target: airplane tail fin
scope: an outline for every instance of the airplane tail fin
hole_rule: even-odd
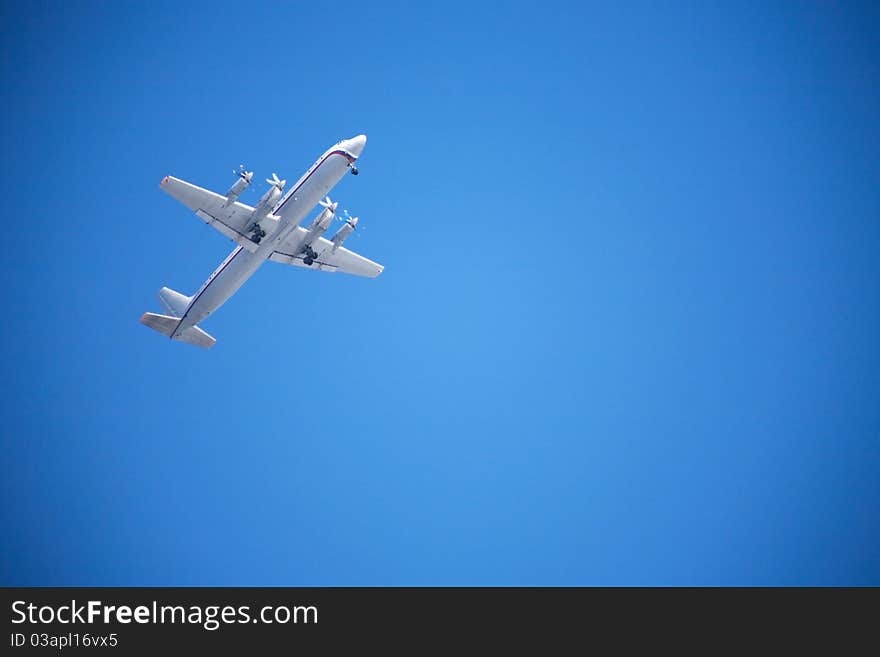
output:
[[[159,299],[168,312],[175,317],[182,317],[190,303],[192,298],[184,295],[167,287],[162,287],[158,294]]]
[[[206,349],[212,347],[217,340],[197,326],[191,326],[176,335],[173,334],[180,321],[178,317],[163,315],[152,313],[145,313],[140,320],[141,323],[162,334],[173,339],[198,346]],[[172,290],[168,291],[177,294]],[[168,289],[163,287],[163,291]]]

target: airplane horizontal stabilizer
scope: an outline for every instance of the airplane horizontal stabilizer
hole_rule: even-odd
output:
[[[216,343],[216,339],[197,326],[193,326],[186,329],[176,336],[174,339],[207,349],[211,347]]]
[[[173,339],[204,348],[210,348],[216,343],[216,339],[197,326],[191,326],[174,336],[174,332],[180,321],[179,318],[175,317],[151,313],[145,313],[140,320],[141,323],[168,337],[173,337]]]
[[[170,338],[180,321],[179,318],[151,313],[145,313],[140,320],[141,323],[159,332]]]

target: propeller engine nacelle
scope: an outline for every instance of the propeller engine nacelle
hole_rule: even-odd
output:
[[[248,186],[253,178],[254,172],[247,172],[242,165],[238,174],[238,180],[228,189],[226,196],[226,204],[228,205],[234,203],[240,195]]]
[[[355,229],[359,220],[358,217],[350,217],[332,238],[333,249],[334,251],[342,245],[346,238],[350,236]]]
[[[278,219],[269,217],[270,212],[275,208],[282,196],[282,192],[287,180],[279,180],[277,174],[273,173],[271,179],[266,179],[271,186],[261,198],[252,215],[248,232],[253,232],[252,241],[259,243],[262,238],[276,230],[278,223]]]
[[[282,195],[281,190],[276,186],[271,186],[261,198],[257,210],[270,209],[275,205]]]
[[[327,230],[335,216],[335,212],[338,202],[332,202],[329,196],[319,202],[319,205],[324,208],[323,212],[317,217],[310,228],[310,232],[314,232],[319,235],[323,234]]]
[[[271,179],[265,179],[271,185],[269,189],[261,198],[257,208],[255,214],[261,217],[266,215],[275,205],[282,195],[286,180],[279,180],[277,174],[273,173]]]
[[[255,211],[255,219],[258,220],[268,214],[270,210],[274,207],[282,195],[286,180],[279,180],[277,174],[273,173],[271,178],[265,180],[271,185],[269,189],[261,198],[259,203]]]

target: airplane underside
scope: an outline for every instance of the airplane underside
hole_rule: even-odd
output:
[[[166,287],[160,290],[159,297],[168,314],[145,313],[139,322],[169,338],[206,348],[213,346],[217,341],[197,325],[233,295],[266,260],[320,271],[341,272],[373,278],[382,273],[385,267],[341,246],[357,227],[358,217],[336,216],[336,204],[325,196],[348,171],[357,176],[356,162],[366,142],[364,135],[341,141],[324,153],[287,193],[283,193],[286,182],[273,173],[268,182],[271,186],[254,208],[237,200],[251,182],[254,174],[240,167],[238,179],[224,196],[171,176],[164,177],[159,187],[194,212],[200,219],[233,241],[238,245],[191,298]],[[299,225],[316,204],[324,208],[307,228]],[[330,240],[323,236],[335,219],[345,223]]]

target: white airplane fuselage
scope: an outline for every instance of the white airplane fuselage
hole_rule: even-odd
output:
[[[292,187],[281,197],[272,213],[279,218],[276,228],[262,239],[253,253],[238,245],[216,269],[192,298],[173,334],[172,338],[203,320],[225,303],[260,267],[318,203],[344,176],[357,160],[366,142],[364,134],[350,139],[344,140],[326,151]]]

